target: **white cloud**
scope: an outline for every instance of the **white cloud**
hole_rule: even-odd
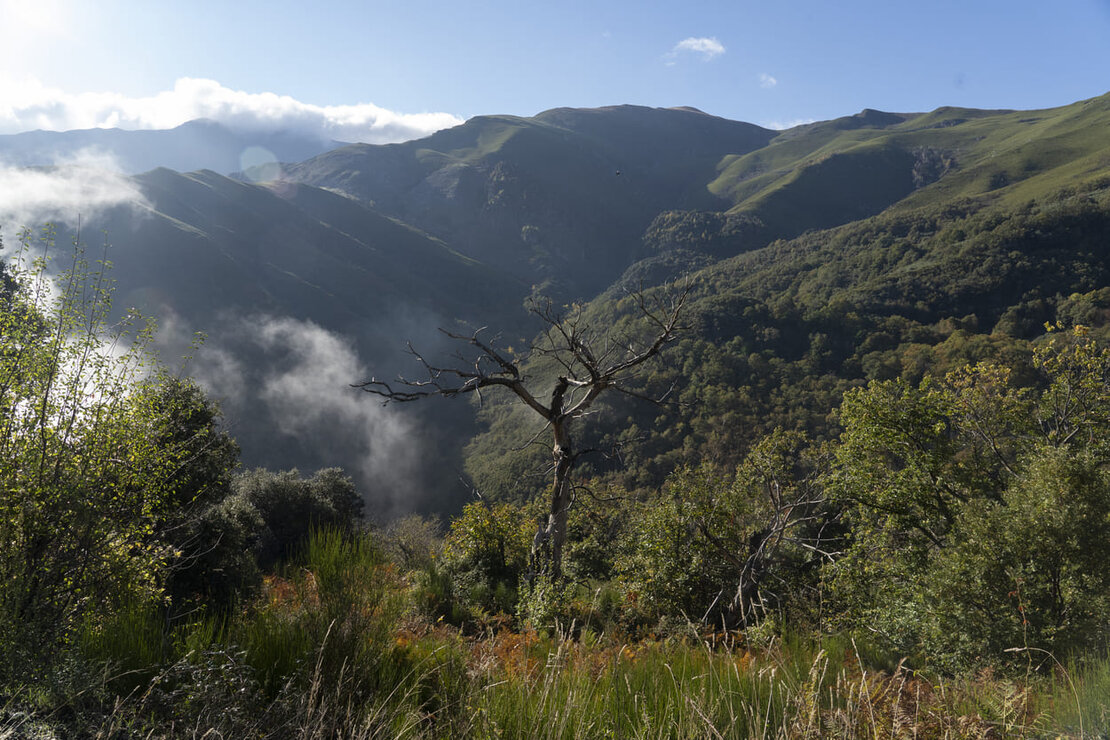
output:
[[[353,341],[310,321],[287,317],[255,315],[222,324],[198,353],[190,373],[221,401],[230,419],[245,419],[250,425],[241,431],[240,442],[257,458],[260,444],[269,447],[294,439],[297,459],[265,460],[271,466],[343,466],[363,491],[372,494],[378,516],[413,510],[423,493],[422,462],[430,452],[422,447],[420,435],[410,417],[393,407],[386,407],[350,385],[370,377],[369,371],[358,355]],[[188,336],[180,322],[171,322],[168,334],[161,339],[171,356]]]
[[[0,165],[0,221],[10,233],[24,226],[34,226],[49,222],[74,223],[79,215],[84,219],[95,218],[103,209],[124,205],[141,207],[149,205],[135,183],[120,173],[112,160],[106,155],[85,151],[72,158],[56,162],[57,166],[49,168],[20,168]]]
[[[769,74],[765,73],[760,73],[759,80],[760,87],[767,89],[774,88],[778,83],[777,79]]]
[[[686,52],[700,55],[703,60],[707,61],[724,54],[727,50],[722,43],[714,37],[689,37],[677,43],[672,50],[669,56],[674,57],[681,53]]]
[[[784,130],[813,123],[818,119],[810,118],[800,118],[786,121],[766,121],[759,124],[765,128],[776,130]]]
[[[33,79],[14,81],[0,79],[0,134],[39,129],[59,131],[92,128],[155,129],[172,128],[193,119],[207,118],[229,125],[251,130],[292,130],[330,140],[373,143],[388,143],[422,137],[435,131],[462,123],[462,118],[446,113],[401,114],[369,103],[332,106],[318,106],[270,92],[254,93],[230,89],[213,80],[181,77],[172,88],[146,97],[132,97],[110,92],[70,93],[47,87]]]

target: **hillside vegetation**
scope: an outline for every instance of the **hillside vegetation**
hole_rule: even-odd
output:
[[[623,448],[621,465],[596,461],[598,473],[610,471],[627,487],[654,486],[677,465],[710,460],[725,467],[735,465],[752,441],[778,427],[806,433],[818,441],[832,439],[840,428],[832,412],[844,390],[875,380],[903,379],[915,383],[927,374],[942,374],[963,363],[991,360],[1014,364],[1028,343],[1044,334],[1046,324],[1103,326],[1106,321],[1107,251],[1110,240],[1110,191],[1100,179],[1016,207],[965,201],[940,209],[893,211],[831,230],[817,231],[720,261],[687,276],[692,286],[686,338],[667,350],[667,358],[634,389],[648,395],[673,386],[673,402],[658,408],[625,398],[592,426],[590,446],[603,450]],[[468,466],[481,489],[492,495],[513,498],[531,495],[506,440],[529,435],[526,415],[502,412],[495,404],[482,412],[490,428],[471,444]],[[630,278],[594,301],[587,310],[598,325],[616,325],[634,309],[622,296],[637,283]]]
[[[989,333],[1009,306],[1035,301],[1026,283],[1012,300],[994,254],[987,261],[959,229],[990,230],[1002,241],[1010,216],[1073,207],[1085,192],[1098,200],[1106,164],[1107,96],[1041,112],[945,109],[923,114],[872,111],[777,132],[687,109],[652,109],[633,106],[550,110],[533,117],[483,116],[412,143],[342,147],[302,162],[284,164],[279,180],[258,184],[234,181],[212,172],[181,174],[159,169],[134,179],[145,200],[138,210],[121,208],[90,226],[110,233],[120,306],[136,306],[186,338],[199,330],[210,338],[195,363],[200,374],[236,365],[255,371],[267,362],[244,337],[243,323],[310,322],[356,354],[369,376],[390,377],[414,367],[404,351],[408,340],[427,354],[449,350],[436,330],[468,331],[485,326],[515,347],[523,346],[538,328],[520,307],[533,295],[544,295],[559,304],[592,301],[704,271],[720,303],[699,310],[724,338],[743,311],[766,313],[784,340],[769,339],[757,348],[795,359],[806,351],[811,333],[847,341],[843,327],[827,330],[804,314],[832,294],[833,279],[880,297],[843,296],[846,300],[923,302],[925,309],[900,314],[928,325],[918,314],[942,310],[954,320],[977,314],[975,333]],[[396,485],[387,474],[362,471],[365,449],[353,457],[344,441],[362,433],[350,427],[314,430],[321,445],[301,446],[270,419],[269,401],[224,399],[250,464],[347,467],[367,489]],[[466,497],[461,448],[478,431],[469,409],[437,404],[416,412],[424,429],[444,430],[432,440],[408,439],[409,448],[444,450],[455,457],[442,474],[404,493],[410,509],[441,512]],[[1044,301],[1095,283],[1052,273],[1066,267],[1032,259],[1025,277],[1055,281]],[[954,306],[964,299],[997,303],[997,315]],[[787,319],[794,282],[814,295],[798,297],[799,315]],[[840,390],[812,388],[827,413]],[[1010,316],[1035,328],[1053,311],[1039,308],[1037,316]],[[940,288],[926,288],[932,259],[948,263],[934,279]],[[868,376],[846,367],[833,375],[858,380]],[[650,479],[656,486],[669,469],[664,461]],[[767,301],[763,283],[786,292]],[[181,353],[180,342],[168,341],[166,352]],[[854,255],[829,259],[842,247]],[[830,324],[838,309],[826,302]],[[964,248],[963,265],[951,253]]]
[[[217,322],[229,314],[295,319],[350,339],[385,384],[397,368],[417,382],[392,400],[463,395],[473,399],[390,406],[390,418],[444,419],[434,443],[421,449],[420,471],[468,488],[428,517],[377,518],[393,476],[369,485],[340,471],[248,470],[215,402],[193,381],[151,368],[150,333],[116,324],[107,281],[78,255],[56,294],[40,288],[46,264],[28,258],[58,250],[25,234],[5,261],[2,287],[0,555],[0,732],[116,737],[913,737],[1096,736],[1109,730],[1110,575],[1110,181],[1109,96],[1049,111],[872,112],[777,133],[685,109],[555,109],[531,118],[487,116],[414,143],[343,148],[285,168],[285,179],[256,186],[208,172],[153,171],[137,178],[147,198],[145,218],[111,213],[118,297],[160,301],[183,322]],[[542,413],[589,392],[588,369],[597,356],[620,360],[661,335],[659,354],[607,379],[589,414],[573,419],[573,486],[560,568],[544,559],[554,448]],[[241,353],[217,336],[215,359],[265,369],[273,355]],[[292,425],[269,450],[286,469],[302,445]],[[344,415],[329,405],[327,448],[343,449]],[[657,306],[680,307],[681,332],[660,331]],[[531,405],[505,390],[509,382],[534,388]],[[402,332],[421,354],[403,364]]]
[[[600,483],[573,506],[564,579],[548,578],[531,552],[535,505],[475,501],[441,533],[433,522],[411,518],[368,532],[358,490],[340,470],[235,472],[238,447],[221,428],[219,412],[194,383],[162,373],[144,377],[143,331],[127,353],[107,353],[102,337],[109,293],[83,293],[91,275],[78,255],[58,297],[39,289],[36,271],[5,270],[5,351],[0,358],[4,532],[0,556],[4,577],[0,722],[7,733],[105,736],[432,737],[750,736],[993,736],[1047,731],[1078,736],[1106,729],[1106,562],[1110,511],[1106,434],[1110,419],[1110,350],[1082,325],[1009,348],[1011,362],[958,363],[943,376],[876,381],[843,393],[836,442],[821,446],[805,434],[777,429],[751,445],[734,471],[707,461],[674,469],[663,488],[635,493]]]

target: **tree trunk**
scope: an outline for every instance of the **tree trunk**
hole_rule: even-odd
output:
[[[570,474],[573,463],[573,456],[557,445],[554,450],[555,476],[547,529],[551,544],[551,559],[549,570],[551,577],[556,580],[562,578],[562,554],[567,535],[568,512],[571,501],[571,489]]]
[[[767,528],[751,533],[748,544],[749,554],[741,571],[736,593],[730,606],[731,619],[738,628],[743,629],[756,624],[763,605],[760,588],[764,576],[767,570],[769,545],[775,532]]]
[[[557,418],[552,421],[554,436],[553,456],[554,477],[548,519],[542,535],[533,545],[532,560],[538,572],[548,574],[554,581],[562,578],[562,561],[563,549],[567,536],[568,511],[572,501],[572,487],[570,476],[575,461],[569,429],[569,419]],[[550,549],[545,553],[539,551],[543,544],[549,545]],[[543,555],[548,555],[545,563]]]

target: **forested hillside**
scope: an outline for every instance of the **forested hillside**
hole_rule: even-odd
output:
[[[110,271],[60,248],[53,232],[5,235],[0,362],[0,580],[0,732],[59,728],[76,736],[257,737],[747,737],[987,737],[1049,733],[1079,737],[1107,731],[1110,517],[1110,96],[1052,110],[861,114],[776,132],[687,109],[555,109],[531,118],[489,116],[405,145],[344,147],[284,168],[282,179],[258,184],[210,173],[155,170],[132,178],[143,198],[96,221],[110,233]],[[182,368],[168,351],[197,329],[211,335]],[[129,304],[163,316],[163,333],[136,323]]]
[[[1108,296],[1107,249],[1110,244],[1110,191],[1101,177],[1016,208],[967,200],[942,209],[924,208],[892,212],[834,229],[813,232],[715,263],[685,277],[692,286],[686,337],[668,350],[664,361],[639,380],[635,390],[651,394],[674,385],[671,402],[658,407],[626,398],[591,426],[589,447],[624,450],[618,465],[596,460],[597,472],[609,471],[629,487],[654,486],[678,465],[707,461],[734,466],[753,441],[777,427],[807,433],[817,441],[833,439],[840,429],[834,411],[844,390],[875,380],[905,379],[911,382],[980,360],[1014,361],[1029,341],[1040,337],[1048,324],[1104,326]],[[532,495],[519,474],[544,456],[539,450],[525,463],[506,441],[529,433],[527,413],[503,413],[494,405],[483,410],[491,430],[471,443],[468,466],[481,488],[493,495],[514,498]],[[588,307],[591,322],[612,326],[633,309],[621,296],[638,284],[630,279],[607,292]]]
[[[618,294],[696,274],[690,340],[737,357],[788,361],[794,381],[740,368],[710,386],[755,389],[753,401],[710,400],[691,434],[662,412],[671,442],[626,448],[641,484],[658,486],[675,460],[702,455],[700,439],[720,439],[724,451],[773,424],[761,408],[771,403],[790,428],[818,428],[845,384],[871,377],[874,368],[855,369],[852,362],[902,362],[879,355],[904,343],[934,345],[932,338],[874,338],[896,314],[926,326],[976,315],[977,326],[952,325],[972,334],[990,334],[1001,317],[1036,329],[1055,309],[1034,302],[1101,286],[1071,269],[1100,270],[1097,253],[1063,256],[1072,266],[1041,263],[1038,233],[1052,208],[1081,209],[1083,192],[1098,200],[1105,169],[1107,97],[1056,109],[1032,112],[943,109],[924,114],[870,112],[776,132],[687,109],[555,109],[530,118],[483,116],[416,142],[345,147],[282,168],[281,179],[267,183],[235,182],[211,172],[179,174],[159,169],[133,179],[142,201],[94,219],[85,232],[107,231],[118,303],[160,318],[165,355],[179,355],[194,331],[209,336],[192,369],[224,403],[247,460],[256,465],[343,466],[382,498],[374,511],[447,510],[468,497],[461,449],[478,431],[467,405],[431,404],[419,410],[358,412],[332,425],[308,424],[295,433],[275,420],[289,412],[278,394],[254,393],[288,375],[275,358],[298,356],[290,342],[309,333],[350,356],[347,361],[321,360],[356,381],[414,370],[406,342],[431,355],[450,350],[437,328],[466,332],[482,326],[519,349],[538,328],[521,306],[534,294],[565,302],[608,301]],[[417,465],[399,479],[368,461],[374,444],[455,456],[439,477],[424,478]],[[482,460],[501,455],[502,446],[478,440],[467,464],[480,490],[492,485]],[[664,435],[652,410],[629,408],[638,432],[624,432],[625,442]],[[821,382],[802,382],[811,334],[817,337],[813,353]],[[781,398],[789,385],[804,386],[811,400]],[[750,430],[737,429],[736,414],[765,421]],[[859,320],[842,320],[840,300],[858,308]],[[324,404],[348,403],[335,382]],[[1031,255],[1008,267],[1010,250]],[[1031,238],[1010,246],[1025,223]],[[245,386],[227,373],[230,368],[250,378]],[[1009,282],[1008,270],[1021,271],[1020,285]],[[713,453],[724,462],[740,453]]]

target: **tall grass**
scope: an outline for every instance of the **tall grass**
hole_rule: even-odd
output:
[[[493,640],[489,646],[474,704],[474,737],[557,739],[618,738],[866,738],[987,737],[1089,736],[1099,711],[1105,724],[1108,696],[1102,681],[1110,680],[1110,661],[1104,661],[1081,678],[1085,726],[1063,708],[1062,700],[1076,706],[1070,695],[1061,697],[1059,680],[1039,679],[1033,683],[990,675],[958,680],[937,680],[900,666],[889,672],[869,672],[849,643],[839,639],[820,645],[794,639],[761,651],[723,650],[703,644],[643,644],[615,649],[590,647],[564,640],[517,641],[508,651]],[[538,664],[536,657],[546,650],[546,660]]]
[[[403,584],[366,536],[319,531],[282,575],[268,580],[259,603],[223,619],[203,619],[170,635],[160,631],[156,611],[125,608],[83,637],[85,677],[97,685],[78,699],[29,702],[23,697],[0,695],[0,739],[37,733],[112,738],[485,738],[541,740],[728,738],[874,738],[1104,736],[1110,723],[1110,656],[1018,676],[990,674],[943,680],[876,657],[871,649],[847,639],[787,635],[755,648],[736,635],[704,638],[691,629],[688,635],[626,644],[618,635],[572,629],[563,634],[502,629],[474,639],[404,613]]]
[[[786,640],[758,650],[677,640],[631,644],[506,631],[470,641],[442,629],[416,634],[403,629],[390,635],[390,646],[378,656],[362,651],[363,665],[328,650],[330,639],[350,640],[331,627],[271,695],[243,654],[219,647],[170,666],[143,692],[122,697],[87,735],[91,737],[428,738],[486,738],[550,740],[700,738],[926,738],[1105,737],[1110,697],[1110,659],[1101,659],[1049,676],[1009,677],[987,674],[943,681],[900,666],[891,671],[871,672],[845,640]],[[30,728],[30,715],[9,714],[0,726],[11,733]]]
[[[555,645],[542,669],[535,675],[489,672],[477,706],[482,736],[512,738],[552,738],[620,737],[639,738],[714,737],[722,729],[731,736],[760,737],[779,728],[789,697],[788,681],[794,677],[781,675],[774,666],[754,669],[741,658],[690,647],[625,647],[609,652],[606,664],[598,665],[598,657],[584,654],[578,646],[564,641]]]
[[[1071,661],[1065,670],[1060,667],[1054,672],[1051,692],[1046,691],[1045,702],[1051,709],[1054,720],[1054,727],[1065,733],[1081,733],[1087,736],[1101,738],[1110,737],[1110,654],[1105,654],[1085,661]]]

